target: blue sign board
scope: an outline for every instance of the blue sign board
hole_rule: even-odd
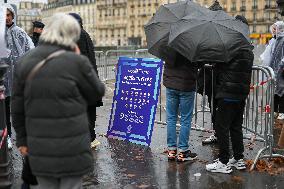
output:
[[[163,62],[158,59],[149,59],[120,57],[119,59],[116,78],[116,83],[113,100],[112,108],[107,135],[111,138],[130,141],[130,142],[142,145],[149,146],[151,142],[151,138],[153,129],[160,88],[161,77]]]

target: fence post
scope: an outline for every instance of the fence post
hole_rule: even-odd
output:
[[[4,93],[5,89],[3,83],[3,77],[5,73],[8,66],[7,64],[1,64],[0,67],[0,188],[5,188],[9,189],[12,184],[10,180],[9,158],[8,154],[7,139],[6,117],[5,106],[5,97]]]
[[[107,52],[106,50],[105,57],[104,72],[105,70],[104,74],[104,78],[106,82],[108,78],[107,77],[108,61],[107,63],[108,59],[108,56],[111,51],[112,50],[108,50]]]

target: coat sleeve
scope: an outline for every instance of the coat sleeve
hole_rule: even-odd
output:
[[[91,62],[92,65],[96,73],[98,74],[97,66],[96,64],[95,49],[92,41],[89,35],[88,34],[87,32],[86,34],[87,50],[88,57]]]
[[[15,70],[13,82],[13,90],[11,104],[12,124],[16,132],[16,142],[18,147],[21,146],[27,146],[26,132],[25,123],[25,118],[24,99],[24,89],[25,85],[23,80],[21,79],[20,78],[20,64],[17,64]]]
[[[18,32],[17,37],[16,35],[17,42],[20,44],[16,47],[21,49],[18,49],[19,55],[20,57],[24,55],[25,53],[34,48],[34,45],[31,38],[29,37],[25,31],[22,31],[21,28]]]
[[[79,66],[80,74],[78,82],[79,88],[81,92],[87,101],[88,103],[88,105],[96,105],[97,101],[103,97],[105,93],[105,87],[103,83],[101,82],[93,68],[88,59],[83,57],[83,61],[81,61],[79,62]]]

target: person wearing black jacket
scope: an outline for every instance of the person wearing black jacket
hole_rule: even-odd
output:
[[[86,56],[88,58],[97,74],[98,74],[98,71],[96,63],[95,50],[93,43],[88,33],[84,30],[83,26],[83,22],[82,19],[79,14],[75,13],[69,13],[69,15],[73,16],[78,22],[79,23],[81,27],[81,31],[80,38],[77,43],[82,55]],[[102,100],[99,100],[95,106],[89,106],[88,109],[89,125],[91,137],[91,147],[93,148],[100,144],[100,143],[96,138],[95,128],[96,116],[96,108],[101,106],[103,105]]]
[[[243,155],[244,149],[242,128],[243,114],[245,106],[245,101],[249,93],[250,89],[251,76],[254,57],[252,50],[252,46],[248,43],[247,47],[240,48],[238,52],[229,62],[216,64],[217,75],[216,76],[216,96],[217,104],[216,123],[215,127],[218,140],[219,150],[219,159],[215,160],[214,163],[206,165],[206,170],[211,172],[228,173],[232,172],[232,166],[239,170],[246,169],[245,163],[243,159]],[[229,144],[229,138],[231,138],[233,153],[233,158],[230,159]],[[237,16],[235,17],[247,25],[246,19],[242,16]]]
[[[105,92],[104,84],[100,81],[89,60],[84,56],[80,55],[80,51],[76,43],[80,36],[80,26],[74,18],[66,14],[58,13],[51,18],[52,22],[48,22],[41,36],[42,43],[36,48],[32,50],[21,58],[16,66],[13,84],[12,105],[12,119],[16,134],[17,147],[23,156],[28,156],[31,169],[39,184],[38,188],[42,189],[59,188],[57,189],[70,188],[82,188],[82,176],[93,172],[93,158],[90,146],[90,137],[87,107],[91,105],[95,105],[99,99],[101,99]],[[40,63],[45,60],[45,64],[40,67]],[[56,55],[53,53],[61,53]]]
[[[39,39],[45,25],[41,22],[39,21],[34,21],[33,24],[33,36],[32,34],[31,38],[33,42],[35,47],[38,46]]]

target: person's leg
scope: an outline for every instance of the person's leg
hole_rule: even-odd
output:
[[[12,133],[11,126],[11,117],[10,100],[11,98],[10,97],[6,97],[5,100],[5,105],[6,119],[6,123],[8,135],[7,139],[8,149],[11,150],[13,146],[11,138]]]
[[[274,118],[277,119],[278,118],[279,110],[279,105],[280,97],[279,96],[275,94],[274,97]]]
[[[180,130],[178,147],[179,151],[184,151],[188,150],[189,146],[188,142],[191,126],[192,115],[194,106],[195,92],[180,92],[179,98],[180,100],[180,104],[181,122],[181,126]]]
[[[91,139],[91,141],[94,141],[96,138],[95,128],[96,116],[96,107],[94,106],[88,106],[87,113],[88,111],[89,127]]]
[[[168,150],[171,151],[176,151],[177,149],[177,139],[176,128],[177,118],[179,103],[178,95],[176,90],[166,88],[166,105],[167,123],[167,140]],[[176,152],[169,156],[168,155],[169,158],[173,159],[176,157],[174,157]]]
[[[11,133],[11,120],[10,115],[11,117],[10,110],[10,97],[6,97],[5,99],[5,103],[6,117],[6,123],[8,134],[11,138],[12,131]]]
[[[215,144],[217,143],[216,130],[216,116],[217,104],[217,100],[215,99],[210,99],[209,102],[210,109],[211,115],[212,126],[214,131],[214,133],[207,138],[205,138],[202,142],[203,145],[211,144]],[[208,97],[209,99],[209,96]]]
[[[72,176],[68,177],[64,177],[60,179],[60,185],[58,189],[83,189],[82,178],[81,176]]]
[[[279,115],[278,115],[277,119],[282,120],[284,119],[284,96],[278,96],[278,111]]]
[[[95,126],[96,120],[96,106],[88,106],[87,113],[88,111],[89,126],[91,141],[91,147],[94,148],[100,144],[100,143],[96,138]]]
[[[245,106],[245,102],[243,101],[239,103],[236,103],[235,112],[235,116],[230,127],[230,133],[232,145],[233,153],[234,153],[234,157],[236,160],[243,159],[244,156],[243,155],[244,150],[243,137],[242,127],[243,121],[243,114]]]
[[[231,173],[232,171],[231,167],[226,164],[229,162],[230,153],[229,152],[229,128],[232,121],[232,115],[234,115],[233,105],[229,102],[225,102],[223,99],[219,99],[217,104],[218,108],[216,114],[216,124],[215,126],[217,138],[218,138],[219,152],[218,157],[219,155],[219,159],[210,164],[206,164],[206,170],[211,172],[226,173]]]
[[[188,144],[191,127],[191,123],[193,110],[194,104],[195,92],[181,92],[179,93],[180,103],[181,122],[181,126],[180,130],[178,147],[179,153],[177,159],[177,161],[181,162],[193,160],[197,158],[197,154],[196,153],[192,153],[189,149],[189,144]]]
[[[233,109],[232,108],[233,106],[231,102],[226,102],[222,99],[219,99],[218,102],[217,107],[218,105],[218,109],[216,113],[216,128],[215,126],[216,131],[216,135],[218,139],[219,153],[219,159],[223,164],[227,164],[229,160],[230,156],[229,149],[229,128],[232,122],[232,115],[234,115],[235,114]]]
[[[243,154],[244,150],[243,137],[242,126],[243,120],[243,116],[245,105],[245,101],[242,101],[238,103],[237,102],[234,108],[235,112],[234,118],[232,123],[230,126],[230,132],[232,147],[234,155],[233,158],[230,159],[227,166],[234,167],[239,170],[246,169],[246,166],[244,160],[243,161],[244,156]]]
[[[23,159],[22,177],[23,182],[23,186],[38,185],[37,179],[36,178],[33,174],[31,169],[28,156],[25,156]]]
[[[37,187],[41,189],[59,189],[60,185],[59,181],[60,181],[59,179],[51,177],[45,177],[37,176],[38,186],[31,186],[31,188],[35,188]]]

